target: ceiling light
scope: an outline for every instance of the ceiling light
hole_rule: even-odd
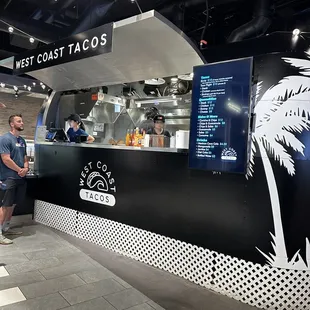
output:
[[[13,86],[13,89],[16,91],[18,91],[18,87],[17,86]]]
[[[171,82],[174,83],[178,82],[178,78],[174,77],[175,78],[171,78]]]
[[[32,45],[35,41],[36,40],[32,37],[30,37],[29,40]]]
[[[300,35],[301,32],[299,28],[298,30],[297,28],[293,30],[293,35],[296,36]]]
[[[33,82],[33,86],[36,86],[36,84],[37,83]]]
[[[27,85],[24,85],[24,89],[27,89]]]
[[[42,84],[41,86],[43,90],[46,88],[46,85]]]
[[[4,83],[0,83],[0,87],[3,88],[5,87],[5,84]]]
[[[31,91],[31,87],[29,85],[27,89],[29,91]]]
[[[145,80],[145,84],[148,85],[162,85],[166,83],[164,79],[160,78],[155,78],[153,79]]]
[[[134,3],[135,1],[136,0],[131,0],[131,3]]]
[[[40,82],[41,87],[43,84],[43,82]]]
[[[9,26],[8,29],[9,33],[13,33],[14,32],[14,28],[11,26]]]
[[[192,81],[193,79],[193,73],[189,74],[186,74],[180,75],[177,77],[181,80],[186,81]]]

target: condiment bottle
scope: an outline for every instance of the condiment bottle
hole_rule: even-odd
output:
[[[131,144],[131,138],[130,129],[127,130],[126,139],[126,146],[130,146]]]

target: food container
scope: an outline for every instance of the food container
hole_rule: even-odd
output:
[[[180,130],[176,132],[176,148],[179,149],[189,149],[189,133],[191,132],[184,130]]]
[[[163,135],[150,135],[150,146],[152,147],[156,147],[161,148],[170,147],[170,139],[167,137]]]

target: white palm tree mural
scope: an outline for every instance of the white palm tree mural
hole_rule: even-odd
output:
[[[256,118],[255,131],[252,136],[252,142],[250,162],[248,173],[249,177],[253,176],[254,168],[254,158],[258,147],[262,160],[266,176],[270,197],[274,226],[274,234],[270,233],[272,237],[272,245],[275,253],[266,254],[259,250],[265,257],[270,265],[274,267],[293,269],[310,269],[310,244],[308,239],[306,239],[306,263],[302,258],[298,251],[291,259],[288,258],[282,224],[280,203],[277,186],[270,159],[271,157],[287,170],[289,175],[294,176],[295,172],[294,160],[287,150],[289,148],[304,155],[304,150],[305,146],[298,140],[294,134],[310,129],[310,78],[305,76],[310,76],[310,61],[301,59],[283,58],[285,62],[289,63],[293,66],[300,68],[300,75],[286,77],[270,88],[263,94],[260,100],[258,100],[263,82],[258,83],[257,88],[254,111]]]

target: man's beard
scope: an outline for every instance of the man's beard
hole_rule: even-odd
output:
[[[24,129],[23,127],[19,127],[14,129],[16,129],[16,130],[21,132],[25,130]]]

